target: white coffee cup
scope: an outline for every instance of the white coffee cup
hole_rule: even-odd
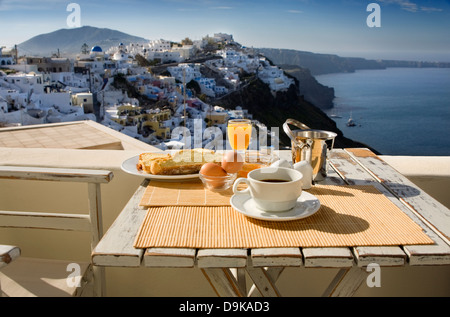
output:
[[[251,171],[246,178],[238,178],[233,186],[233,191],[235,195],[250,194],[257,207],[264,211],[271,212],[280,212],[292,209],[295,205],[302,192],[302,183],[303,175],[298,171],[290,168],[278,167],[265,167]],[[240,183],[245,183],[249,186],[245,189],[240,191],[238,187]]]

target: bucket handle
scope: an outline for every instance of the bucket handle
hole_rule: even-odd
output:
[[[289,124],[293,125],[303,130],[310,130],[310,128],[304,124],[296,120],[292,119],[287,119],[285,123],[283,125],[283,129],[284,131],[290,138],[295,144],[295,145],[301,149],[303,149],[305,146],[309,146],[309,144],[304,143],[297,139],[294,135],[289,127]]]

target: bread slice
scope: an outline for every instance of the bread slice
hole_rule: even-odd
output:
[[[222,153],[217,153],[211,150],[201,149],[192,149],[190,150],[182,150],[171,155],[163,156],[156,155],[156,156],[149,155],[147,156],[143,154],[140,157],[139,163],[142,167],[142,171],[156,175],[181,175],[194,174],[198,173],[203,165],[208,162],[213,162],[220,165],[222,160]],[[140,161],[142,156],[142,162]]]
[[[143,153],[139,155],[139,159],[137,165],[137,169],[146,173],[151,174],[151,162],[156,159],[170,159],[171,155],[167,153]]]

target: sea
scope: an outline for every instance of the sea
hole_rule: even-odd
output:
[[[336,123],[338,127],[346,137],[365,144],[384,155],[427,156],[450,156],[450,68],[388,68],[381,70],[359,70],[353,73],[340,73],[315,76],[318,82],[335,89],[334,108],[325,111]],[[347,121],[352,118],[357,126],[347,127]]]

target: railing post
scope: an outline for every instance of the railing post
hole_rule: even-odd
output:
[[[88,183],[88,189],[89,211],[92,221],[91,225],[92,235],[91,246],[91,250],[93,250],[103,236],[102,206],[101,203],[101,189],[99,183]],[[94,295],[103,297],[105,294],[106,285],[105,284],[105,269],[102,267],[98,267],[93,265],[92,269],[94,274]]]

